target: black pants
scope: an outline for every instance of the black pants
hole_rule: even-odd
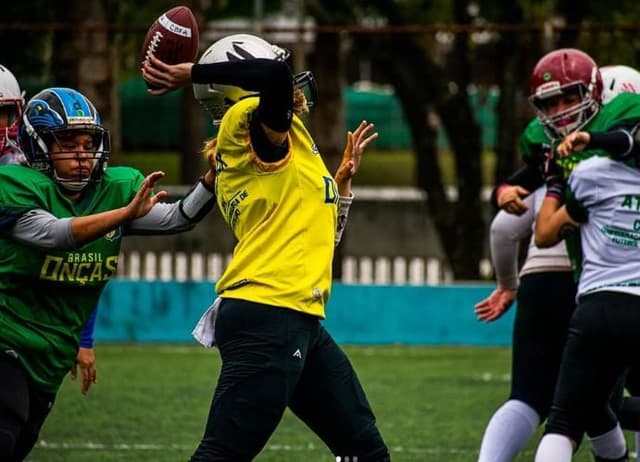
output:
[[[580,298],[577,309],[570,322],[568,339],[565,348],[551,412],[544,432],[564,434],[580,444],[584,432],[594,435],[601,434],[612,429],[616,424],[616,419],[609,402],[610,394],[628,367],[638,367],[637,349],[638,335],[640,331],[640,297],[618,292],[596,292]]]
[[[44,392],[35,387],[28,375],[17,359],[0,351],[0,460],[8,462],[20,462],[26,457],[36,443],[41,428],[52,407],[55,398],[55,394]]]
[[[216,320],[216,337],[222,360],[222,368],[213,399],[203,439],[191,459],[192,462],[233,461],[237,462],[250,461],[260,452],[277,426],[287,406],[325,442],[334,455],[362,462],[388,460],[388,451],[376,426],[375,419],[356,374],[346,356],[322,326],[318,318],[295,311],[233,299],[224,299]]]
[[[574,311],[576,288],[571,272],[547,272],[524,275],[521,279],[517,295],[517,310],[514,323],[512,347],[512,381],[510,398],[524,402],[533,408],[540,417],[540,421],[544,421],[550,409],[563,350],[567,335],[569,321]]]

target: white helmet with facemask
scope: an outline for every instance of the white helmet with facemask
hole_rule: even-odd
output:
[[[6,114],[6,123],[0,129],[0,156],[5,153],[10,151],[19,150],[17,141],[18,133],[18,128],[24,104],[24,95],[20,88],[17,80],[10,70],[4,66],[0,64],[0,113]]]
[[[602,103],[606,104],[616,96],[621,93],[640,93],[640,72],[628,66],[622,65],[611,65],[602,67],[600,69],[603,81]]]
[[[223,38],[212,44],[203,54],[197,64],[203,64],[227,62],[239,60],[262,59],[268,59],[280,61],[285,61],[289,56],[289,51],[276,45],[272,44],[261,38],[250,34],[235,34]],[[193,84],[193,88],[195,97],[212,118],[214,124],[218,125],[229,107],[241,99],[251,96],[259,96],[258,92],[246,90],[237,86],[212,83],[208,84]],[[315,84],[312,73],[308,71],[294,76],[293,80],[295,88],[301,88],[305,86],[312,86],[311,92],[315,97]],[[309,100],[309,107],[313,104],[313,100]]]

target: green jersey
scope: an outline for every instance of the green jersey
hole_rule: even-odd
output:
[[[111,167],[107,169],[101,182],[89,186],[84,197],[78,203],[69,200],[49,177],[30,168],[12,165],[0,167],[0,271],[0,351],[11,351],[15,353],[36,384],[45,391],[56,392],[75,361],[81,333],[87,319],[96,305],[107,282],[116,272],[123,229],[116,229],[76,250],[61,250],[35,247],[12,238],[12,226],[18,218],[28,211],[38,209],[47,211],[58,218],[85,216],[125,206],[131,201],[144,179],[140,171],[127,167]]]
[[[600,109],[596,115],[581,130],[593,132],[604,132],[621,125],[631,125],[640,123],[640,94],[630,93],[621,93]],[[544,156],[547,149],[558,144],[561,139],[551,139],[537,118],[529,123],[520,140],[520,151],[524,161],[529,164],[542,165],[545,161]],[[574,167],[582,160],[595,156],[610,156],[607,152],[600,149],[590,149],[575,153],[563,158],[555,157],[554,161],[562,169],[564,177],[568,178]],[[581,271],[581,244],[579,238],[579,233],[574,233],[565,239],[575,278],[578,279]]]

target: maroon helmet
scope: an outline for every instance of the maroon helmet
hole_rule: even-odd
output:
[[[554,50],[540,59],[533,70],[530,81],[530,89],[531,93],[529,100],[536,112],[538,118],[552,138],[561,137],[578,130],[588,123],[597,113],[602,103],[603,84],[601,75],[595,62],[590,56],[580,50],[569,48]],[[580,102],[566,110],[555,114],[547,114],[548,99],[571,93],[579,94]]]

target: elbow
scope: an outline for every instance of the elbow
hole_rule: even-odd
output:
[[[558,239],[549,231],[536,229],[534,240],[535,245],[539,248],[544,248],[551,247],[558,243]]]

